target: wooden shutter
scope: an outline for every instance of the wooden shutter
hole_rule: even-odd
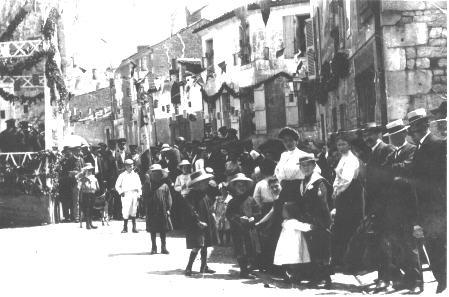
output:
[[[316,77],[316,68],[315,47],[315,40],[313,22],[313,20],[314,19],[310,18],[305,21],[306,31],[306,42],[307,62],[309,79],[315,79]]]
[[[296,25],[296,16],[292,15],[290,16],[284,16],[283,19],[283,24],[284,46],[285,48],[284,53],[284,57],[287,58],[293,58],[294,54],[295,45]]]

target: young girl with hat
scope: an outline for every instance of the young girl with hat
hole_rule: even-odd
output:
[[[81,186],[80,188],[81,200],[80,198],[81,204],[81,208],[86,220],[86,229],[96,229],[97,227],[92,224],[92,214],[93,206],[95,199],[95,194],[99,189],[99,185],[98,181],[93,173],[94,168],[91,163],[87,163],[82,169],[82,173],[80,177],[80,182]]]
[[[164,181],[164,179],[167,175],[167,171],[163,169],[159,164],[153,164],[149,170],[149,175],[144,186],[144,197],[146,201],[147,209],[147,231],[151,233],[151,237],[152,245],[151,254],[156,254],[157,252],[156,236],[158,232],[161,240],[161,253],[164,254],[170,254],[169,253],[166,247],[166,233],[173,230],[170,214],[172,206],[172,199],[168,185]]]
[[[202,170],[192,173],[190,176],[191,181],[187,184],[190,190],[184,201],[186,213],[185,220],[186,231],[185,232],[187,249],[191,249],[189,260],[185,272],[185,276],[191,276],[193,263],[199,251],[201,251],[201,264],[200,273],[214,273],[216,272],[207,266],[207,247],[217,245],[218,242],[217,233],[215,226],[215,222],[211,212],[212,201],[207,194],[209,187],[209,182],[214,176]]]
[[[174,189],[178,192],[184,197],[188,194],[188,186],[187,186],[190,180],[190,169],[191,165],[189,161],[187,160],[182,160],[179,166],[182,172],[182,174],[178,175],[175,182]]]
[[[257,256],[260,251],[260,244],[257,232],[255,228],[255,222],[261,217],[261,208],[250,194],[252,189],[253,181],[242,173],[237,173],[229,182],[228,188],[233,198],[230,201],[226,212],[226,216],[230,222],[232,239],[234,246],[234,250],[240,269],[240,278],[253,278],[249,273],[249,264],[254,264]]]

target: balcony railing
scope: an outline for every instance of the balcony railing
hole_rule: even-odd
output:
[[[44,87],[44,77],[43,75],[40,75],[36,76],[8,76],[0,77],[0,85],[6,84],[10,84],[14,85],[17,82],[19,82],[21,88],[40,88]]]
[[[0,42],[0,59],[9,58],[19,58],[26,57],[32,55],[35,51],[40,50],[42,44],[42,40],[27,40],[23,41],[16,41]]]

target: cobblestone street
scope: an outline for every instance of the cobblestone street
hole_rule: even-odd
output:
[[[238,280],[238,269],[232,256],[231,248],[218,247],[211,251],[209,257],[210,267],[218,272],[214,275],[206,275],[196,274],[190,278],[184,277],[183,272],[189,252],[185,248],[185,240],[181,233],[172,233],[168,240],[169,255],[150,255],[150,235],[143,231],[145,222],[139,222],[138,227],[141,232],[137,234],[121,234],[121,222],[113,221],[109,227],[100,227],[96,230],[80,229],[78,224],[61,224],[27,228],[1,229],[2,245],[0,249],[0,261],[2,268],[0,272],[1,283],[0,296],[144,296],[157,292],[169,296],[219,295],[228,296],[237,292],[241,296],[298,296],[300,289],[302,294],[362,294],[354,277],[340,274],[334,275],[332,290],[312,290],[302,286],[284,284],[281,280],[272,278],[264,274],[256,273],[258,278],[254,280]],[[425,293],[433,293],[436,285],[430,272],[426,272],[426,284]],[[376,276],[372,273],[358,278],[363,283],[370,283]],[[199,258],[194,265],[194,272],[199,270]]]

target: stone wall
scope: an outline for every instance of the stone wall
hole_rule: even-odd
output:
[[[386,79],[387,113],[388,121],[404,117],[408,111],[422,107],[428,110],[439,106],[447,92],[447,15],[440,9],[447,9],[447,3],[443,1],[383,1],[382,6],[382,29],[384,45],[384,66]]]

